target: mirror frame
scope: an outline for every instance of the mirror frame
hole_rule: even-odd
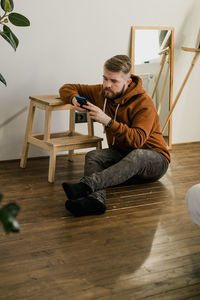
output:
[[[131,71],[133,75],[134,74],[135,62],[135,30],[171,30],[171,38],[170,57],[170,71],[169,75],[170,77],[169,86],[170,86],[169,91],[169,110],[171,110],[173,98],[172,100],[173,94],[173,83],[174,63],[174,27],[153,26],[152,26],[132,26],[131,31],[131,59],[132,67]],[[171,116],[168,122],[168,146],[167,144],[169,151],[172,147],[172,116]],[[161,131],[162,133],[162,129],[161,127]],[[164,122],[163,125],[165,122],[164,120]]]

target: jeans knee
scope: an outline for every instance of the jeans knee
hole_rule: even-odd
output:
[[[130,156],[131,156],[138,160],[138,159],[142,159],[146,158],[147,155],[145,150],[143,149],[137,149],[133,150],[130,154]]]
[[[145,161],[153,161],[155,158],[155,162],[157,160],[160,155],[158,152],[152,150],[146,149],[136,149],[132,151],[131,154],[132,157],[138,160],[142,160],[145,164]]]
[[[95,150],[94,150],[87,152],[86,157],[85,155],[85,160],[96,160],[99,156],[101,152],[101,150],[97,149]]]

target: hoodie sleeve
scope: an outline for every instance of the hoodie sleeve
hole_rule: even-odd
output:
[[[153,126],[155,122],[155,118],[157,117],[156,112],[153,106],[148,106],[146,107],[141,109],[134,113],[131,117],[131,119],[130,126],[121,122],[115,121],[114,122],[110,129],[112,134],[115,138],[115,142],[116,146],[120,146],[120,149],[123,146],[124,149],[127,149],[142,148],[144,144],[145,144],[151,133]]]
[[[71,102],[74,96],[79,96],[84,97],[90,101],[91,103],[95,104],[95,100],[98,93],[99,91],[100,93],[100,85],[91,85],[73,84],[66,84],[62,86],[59,91],[60,97],[61,99],[67,103],[71,104]]]

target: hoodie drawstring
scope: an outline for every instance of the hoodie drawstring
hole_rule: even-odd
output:
[[[120,105],[120,103],[118,103],[116,108],[114,118],[114,122],[116,120],[117,112]],[[103,109],[104,114],[105,112],[107,102],[107,98],[105,98]],[[115,137],[113,137],[112,146],[113,146],[115,141]],[[104,134],[105,132],[105,125],[104,127]]]

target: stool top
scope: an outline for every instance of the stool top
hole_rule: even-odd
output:
[[[65,105],[70,107],[72,106],[71,104],[67,104],[62,100],[60,99],[59,95],[41,95],[39,96],[29,96],[30,100],[38,101],[39,102],[46,105],[53,106]]]

